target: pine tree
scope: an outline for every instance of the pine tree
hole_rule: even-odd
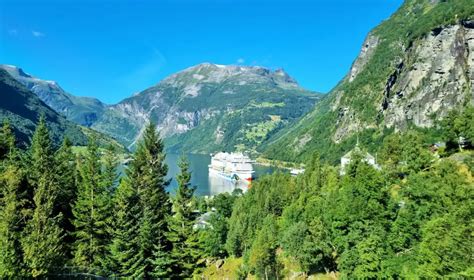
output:
[[[138,240],[139,244],[131,244],[131,247],[140,249],[137,252],[138,258],[132,266],[133,270],[128,271],[131,276],[135,278],[142,278],[165,277],[169,276],[171,259],[167,253],[171,251],[171,245],[167,236],[169,229],[168,221],[171,211],[169,196],[165,188],[170,183],[165,178],[168,170],[167,165],[164,163],[165,157],[163,150],[164,146],[155,129],[154,125],[150,123],[145,130],[144,136],[143,140],[139,143],[131,164],[127,172],[127,176],[132,188],[136,190],[139,200],[139,206],[141,210],[140,216],[138,221]]]
[[[171,229],[170,238],[174,245],[172,253],[175,264],[173,271],[177,277],[181,278],[190,277],[197,266],[197,262],[199,257],[199,242],[197,233],[193,228],[195,217],[193,206],[192,203],[195,187],[191,187],[191,173],[189,170],[189,163],[183,156],[179,162],[180,172],[177,177],[178,186],[176,195],[173,201],[173,206],[174,214],[171,220]]]
[[[72,144],[68,138],[65,138],[61,146],[55,154],[55,171],[56,179],[59,185],[58,197],[55,206],[55,213],[61,213],[63,217],[62,221],[60,225],[66,234],[64,239],[66,248],[66,256],[69,260],[72,256],[73,235],[74,231],[72,207],[77,197],[76,163],[76,157],[72,150]]]
[[[90,270],[95,269],[99,269],[103,267],[108,251],[107,247],[110,240],[109,232],[108,228],[110,219],[110,199],[109,186],[105,185],[100,159],[100,154],[95,139],[90,139],[85,158],[81,164],[80,169],[80,183],[78,187],[77,201],[73,207],[75,233],[74,264],[80,267],[84,267]]]
[[[30,182],[34,190],[33,203],[34,207],[31,219],[26,226],[24,237],[22,241],[22,245],[24,253],[24,260],[32,277],[37,277],[45,275],[52,272],[63,264],[64,251],[63,248],[63,232],[59,225],[61,219],[61,215],[54,215],[54,205],[58,191],[58,186],[53,174],[53,151],[48,129],[47,129],[44,117],[42,115],[33,137],[30,152]]]
[[[113,201],[113,218],[111,235],[112,239],[109,248],[109,255],[106,267],[114,276],[123,276],[133,274],[134,268],[134,264],[137,263],[139,248],[140,250],[140,243],[138,239],[138,230],[141,211],[139,204],[139,198],[137,192],[131,185],[128,179],[124,178],[117,188]]]
[[[0,133],[2,156],[0,174],[0,274],[0,278],[16,278],[25,277],[23,261],[23,254],[20,241],[21,233],[25,225],[22,211],[26,201],[25,190],[27,186],[25,172],[19,165],[17,161],[19,160],[16,156],[18,153],[14,147],[15,139],[8,123],[5,123]]]
[[[0,278],[17,278],[21,276],[24,271],[21,245],[20,240],[21,232],[24,225],[23,221],[22,209],[24,202],[20,188],[24,172],[15,165],[9,165],[6,169],[0,176],[0,183],[3,189],[3,196],[0,202]]]
[[[251,270],[254,271],[257,277],[262,278],[266,280],[271,279],[278,279],[279,271],[279,266],[276,255],[277,237],[277,231],[275,223],[275,216],[270,215],[265,217],[262,228],[258,232],[255,237],[251,248],[249,252],[248,263]]]
[[[12,152],[15,148],[15,138],[13,134],[12,129],[9,122],[5,121],[3,124],[2,128],[0,130],[0,160],[4,159],[8,156],[13,154]]]

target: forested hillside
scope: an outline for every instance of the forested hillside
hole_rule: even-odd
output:
[[[379,150],[379,165],[370,165],[364,159],[364,148],[355,153],[342,174],[338,166],[324,165],[316,153],[307,164],[305,173],[294,178],[286,174],[269,175],[256,181],[247,193],[221,194],[208,201],[194,197],[189,166],[184,157],[180,163],[181,172],[177,177],[178,189],[174,197],[168,195],[164,146],[153,124],[148,125],[123,178],[118,182],[116,153],[112,148],[101,153],[94,139],[90,138],[87,153],[75,155],[68,139],[55,151],[43,117],[37,127],[30,148],[25,152],[17,149],[15,138],[7,122],[0,132],[0,278],[39,277],[74,277],[85,278],[89,275],[143,279],[203,277],[224,277],[214,270],[222,265],[233,264],[231,269],[226,268],[225,277],[243,279],[252,276],[262,279],[275,279],[292,275],[326,274],[344,278],[439,278],[444,277],[465,278],[474,277],[473,265],[474,169],[474,108],[468,107],[464,112],[452,111],[443,123],[444,139],[448,145],[436,149],[423,145],[423,136],[415,131],[389,136]],[[211,217],[205,226],[198,226],[199,217],[205,213]]]
[[[264,154],[266,158],[302,162],[308,160],[313,152],[318,151],[324,159],[334,162],[355,144],[357,137],[372,151],[376,150],[385,137],[396,131],[411,129],[417,129],[432,137],[438,134],[439,122],[454,108],[461,108],[467,104],[474,104],[474,6],[471,0],[430,1],[426,0],[407,0],[396,13],[369,33],[360,53],[347,75],[315,108],[295,125],[280,132],[274,141],[265,143]]]
[[[91,125],[134,147],[134,153],[124,160],[125,147],[94,130],[74,125],[52,109],[4,70],[0,69],[0,194],[0,279],[362,279],[474,279],[474,5],[471,0],[407,0],[394,15],[370,33],[348,75],[325,97],[303,89],[282,70],[273,71],[262,67],[225,66],[206,63],[185,70],[169,77],[157,85],[106,109]],[[208,197],[196,197],[191,165],[184,155],[179,160],[179,174],[169,179],[165,143],[175,152],[205,152],[223,149],[263,153],[269,159],[288,160],[293,167],[302,162],[302,170],[281,171],[256,178],[244,192],[234,184],[235,191]],[[246,158],[243,164],[234,158],[230,162],[233,166],[244,165],[246,173],[254,171]],[[171,179],[177,181],[177,190],[170,194]]]
[[[87,142],[87,138],[78,126],[68,121],[44,103],[34,94],[14,79],[4,70],[0,68],[0,121],[8,120],[12,126],[18,139],[18,143],[23,146],[29,143],[29,139],[32,135],[35,128],[35,125],[41,115],[44,115],[48,126],[51,130],[52,137],[54,144],[59,144],[66,134],[75,145],[83,145]]]

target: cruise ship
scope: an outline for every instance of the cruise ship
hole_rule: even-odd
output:
[[[239,182],[249,183],[252,181],[254,172],[252,164],[253,162],[249,157],[241,153],[233,153],[221,152],[214,155],[211,154],[211,163],[209,166],[209,175],[216,175],[232,181]]]

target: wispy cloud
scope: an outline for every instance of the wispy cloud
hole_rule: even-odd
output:
[[[32,30],[32,32],[31,32],[33,36],[38,38],[46,36],[45,35],[45,34],[39,31]]]
[[[236,64],[241,64],[245,63],[245,59],[243,58],[238,58],[236,62],[238,63]]]

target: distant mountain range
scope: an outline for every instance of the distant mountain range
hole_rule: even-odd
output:
[[[68,136],[73,143],[77,145],[84,145],[88,142],[86,135],[79,126],[71,122],[48,106],[37,96],[16,80],[4,69],[0,69],[0,120],[8,120],[13,127],[16,135],[21,146],[25,146],[29,142],[41,114],[46,117],[47,124],[51,132],[52,139],[54,143],[59,144],[62,140],[64,136]]]
[[[474,7],[471,0],[442,1],[430,0],[407,0],[396,13],[369,33],[360,53],[345,78],[326,96],[303,89],[283,70],[272,70],[263,67],[229,66],[205,63],[191,67],[164,79],[156,85],[113,105],[107,106],[96,99],[73,96],[60,88],[57,83],[38,79],[13,66],[1,66],[19,82],[35,93],[49,106],[70,120],[111,136],[131,149],[140,137],[145,123],[154,122],[165,139],[168,150],[205,153],[223,150],[242,150],[260,153],[266,158],[290,161],[306,161],[315,150],[331,162],[353,147],[357,139],[370,150],[379,145],[387,135],[410,128],[422,130],[429,134],[436,130],[436,125],[450,110],[474,103]]]
[[[98,99],[86,97],[78,97],[66,92],[54,81],[41,80],[26,73],[20,68],[12,65],[0,65],[1,68],[7,71],[10,75],[27,88],[33,92],[44,102],[57,112],[60,113],[70,120],[81,125],[89,126],[99,118],[105,109],[106,105],[99,101]]]
[[[283,128],[293,124],[312,108],[323,95],[302,89],[282,68],[274,71],[263,67],[228,66],[204,63],[189,68],[168,77],[156,85],[120,102],[116,105],[106,106],[97,99],[74,96],[66,92],[55,82],[42,80],[25,73],[21,68],[7,65],[0,66],[17,80],[36,94],[47,104],[70,120],[109,135],[131,148],[140,137],[145,124],[152,122],[156,123],[170,150],[206,153],[222,150],[238,150],[253,151]]]

